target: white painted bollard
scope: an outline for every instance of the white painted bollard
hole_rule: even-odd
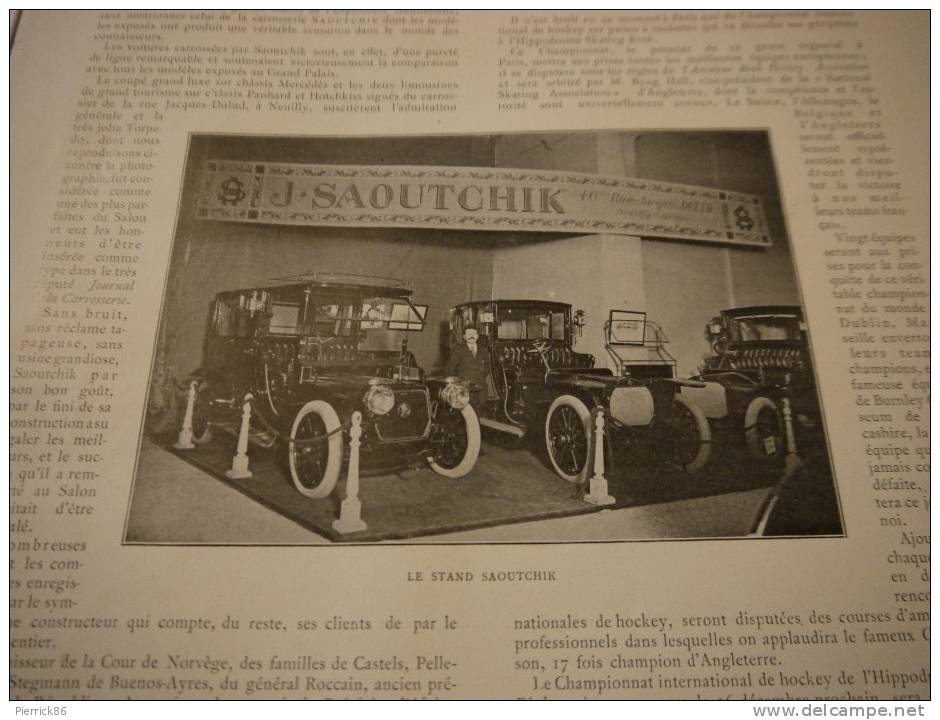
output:
[[[241,479],[253,477],[248,468],[248,458],[247,454],[249,429],[251,413],[251,403],[254,397],[249,393],[245,397],[242,409],[242,417],[236,452],[236,454],[233,458],[232,467],[224,474],[231,479]]]
[[[792,411],[789,399],[785,397],[781,398],[785,437],[786,441],[786,452],[784,468],[784,478],[788,478],[802,466],[802,460],[799,455],[797,450],[793,426]]]
[[[604,411],[598,407],[594,412],[594,424],[593,463],[594,473],[589,482],[589,491],[583,498],[585,502],[597,505],[611,505],[617,501],[608,492],[608,482],[604,474]]]
[[[181,429],[179,433],[177,441],[174,445],[174,449],[190,449],[194,448],[192,426],[193,415],[198,383],[198,381],[193,380],[190,385],[187,395],[187,403],[184,415]]]
[[[361,425],[362,417],[361,412],[357,411],[352,414],[350,432],[350,451],[346,484],[346,497],[342,500],[339,518],[332,523],[333,529],[343,534],[366,530],[367,524],[361,519],[361,503],[358,497],[359,487],[359,450],[361,442],[362,429]]]

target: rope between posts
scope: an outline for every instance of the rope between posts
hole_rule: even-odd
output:
[[[351,421],[346,423],[342,423],[335,429],[323,435],[312,438],[304,439],[293,439],[288,435],[281,432],[270,423],[261,412],[252,413],[252,417],[257,417],[264,426],[266,430],[281,440],[286,440],[296,446],[304,446],[316,443],[329,441],[332,436],[347,431],[351,426]],[[246,402],[253,405],[253,399]]]

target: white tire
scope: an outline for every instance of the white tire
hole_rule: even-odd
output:
[[[675,396],[674,421],[676,431],[683,433],[676,441],[682,444],[676,448],[679,457],[674,458],[672,464],[690,474],[697,473],[705,467],[710,457],[711,451],[711,431],[709,423],[702,410],[694,403],[680,394]]]
[[[201,382],[196,389],[196,395],[194,403],[192,421],[192,441],[194,445],[201,446],[210,443],[213,438],[213,432],[210,420],[210,404],[208,398],[208,391],[209,387],[206,382]]]
[[[563,395],[556,398],[550,406],[545,419],[545,442],[547,454],[553,468],[559,476],[573,483],[581,481],[585,476],[585,469],[589,463],[590,434],[592,430],[590,426],[590,411],[582,400],[572,395]]]
[[[459,413],[466,446],[457,434],[461,432],[456,426],[458,412],[448,407],[439,407],[437,411],[450,413],[448,428],[438,428],[437,443],[449,443],[451,452],[445,459],[445,453],[440,453],[440,457],[428,456],[429,465],[434,472],[444,477],[459,478],[466,476],[476,464],[481,448],[481,431],[478,417],[472,406],[468,404]],[[438,449],[443,451],[444,447],[439,445]]]
[[[339,431],[340,421],[336,412],[330,404],[322,400],[313,400],[303,406],[294,419],[288,444],[288,457],[291,476],[296,489],[305,496],[314,499],[326,498],[333,491],[339,478],[342,462],[344,433]],[[327,439],[311,442],[303,442],[319,436],[329,435]]]
[[[745,437],[748,448],[754,456],[768,462],[774,462],[783,458],[786,453],[786,438],[781,414],[775,402],[769,398],[760,396],[753,399],[747,408],[744,419]]]

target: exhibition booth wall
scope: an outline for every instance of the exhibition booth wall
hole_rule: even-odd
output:
[[[263,286],[273,279],[313,272],[348,273],[395,277],[411,284],[416,302],[429,305],[425,332],[409,333],[409,348],[426,370],[440,367],[446,355],[448,310],[457,303],[490,298],[530,298],[562,301],[584,310],[587,318],[576,349],[596,355],[599,365],[608,365],[602,328],[609,309],[642,310],[665,328],[680,376],[693,374],[709,349],[704,324],[722,308],[753,304],[799,304],[799,299],[767,135],[760,132],[594,132],[532,135],[351,138],[299,138],[195,135],[191,138],[157,352],[158,365],[168,377],[181,378],[199,366],[210,303],[218,291]],[[759,248],[609,234],[576,235],[555,233],[365,227],[340,228],[241,223],[196,219],[195,206],[206,164],[207,159],[255,162],[348,165],[407,165],[514,168],[583,172],[699,185],[760,195],[773,245]]]

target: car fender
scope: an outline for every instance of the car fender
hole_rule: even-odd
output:
[[[726,389],[721,383],[706,381],[702,383],[703,387],[681,386],[681,394],[700,408],[708,419],[722,419],[728,415],[728,405]]]
[[[557,382],[550,385],[545,385],[535,389],[531,396],[532,408],[537,411],[538,422],[542,422],[552,403],[559,397],[565,395],[571,395],[582,401],[589,410],[595,407],[604,405],[604,395],[605,385],[591,382]]]
[[[611,394],[609,402],[609,409],[612,418],[621,424],[628,427],[648,426],[653,422],[655,415],[655,408],[653,394],[646,386],[625,386],[615,388]]]
[[[284,421],[290,423],[300,410],[309,402],[315,400],[322,400],[332,406],[339,416],[342,423],[347,423],[355,409],[360,409],[361,402],[357,396],[353,396],[347,391],[336,392],[333,387],[311,386],[298,386],[288,405],[284,414]]]

